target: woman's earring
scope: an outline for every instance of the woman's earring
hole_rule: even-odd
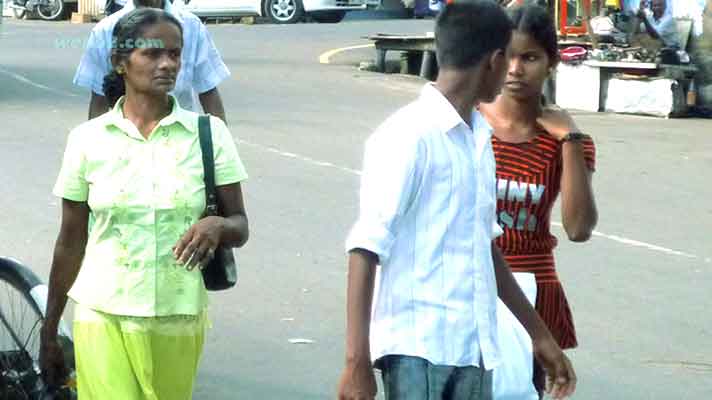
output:
[[[120,67],[116,68],[116,70],[117,74],[122,75],[124,74],[124,69],[121,67]]]

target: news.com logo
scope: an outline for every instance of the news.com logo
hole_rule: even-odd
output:
[[[165,48],[164,42],[160,39],[140,38],[134,39],[130,38],[125,40],[126,41],[119,42],[117,38],[114,38],[108,43],[102,40],[95,40],[90,43],[89,41],[82,38],[57,38],[55,41],[55,47],[59,49],[84,49],[92,47],[95,48],[105,48],[125,50],[138,49],[161,48]]]

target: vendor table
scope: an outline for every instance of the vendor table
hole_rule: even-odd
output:
[[[661,77],[685,82],[690,80],[698,69],[692,65],[676,65],[636,62],[586,60],[580,65],[574,66],[561,64],[557,70],[556,83],[556,102],[562,107],[596,112],[605,110],[605,106],[608,90],[608,83],[616,73],[628,73],[637,75]]]
[[[384,34],[381,33],[365,37],[373,41],[377,51],[376,60],[376,67],[379,72],[385,72],[385,68],[386,52],[390,50],[412,52],[423,52],[423,56],[420,71],[420,76],[426,78],[430,77],[435,63],[435,45],[434,36],[429,34],[421,35],[402,35]]]

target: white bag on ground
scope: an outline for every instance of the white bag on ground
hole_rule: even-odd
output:
[[[538,394],[533,384],[533,359],[531,339],[525,329],[502,301],[498,299],[497,304],[497,310],[498,334],[502,363],[499,367],[495,368],[493,374],[493,400],[538,400]],[[530,273],[513,273],[514,277],[532,305],[535,304],[537,289],[534,275]]]

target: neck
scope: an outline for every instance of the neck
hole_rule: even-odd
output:
[[[123,105],[123,111],[124,117],[130,120],[139,130],[142,135],[147,138],[160,120],[169,115],[172,109],[171,97],[166,95],[158,96],[150,95],[143,93],[137,93],[128,88]]]
[[[440,69],[435,86],[452,105],[467,125],[472,127],[472,121],[471,121],[473,109],[479,102],[480,96],[480,85],[476,78],[480,74],[475,72],[449,69]]]
[[[511,121],[516,124],[526,124],[536,120],[541,112],[541,105],[540,98],[536,97],[521,99],[506,95],[500,95],[496,101],[497,108],[505,112]]]

